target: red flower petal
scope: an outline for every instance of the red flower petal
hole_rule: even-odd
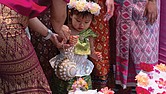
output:
[[[143,70],[148,72],[153,71],[153,65],[145,63],[146,62],[141,62],[140,64],[140,68]]]
[[[151,93],[147,90],[141,87],[136,87],[136,90],[137,94],[149,94]]]

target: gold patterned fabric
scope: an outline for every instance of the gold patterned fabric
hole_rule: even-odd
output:
[[[51,92],[45,76],[40,65],[37,57],[33,47],[30,41],[26,35],[24,30],[28,23],[29,18],[25,16],[19,14],[5,5],[0,4],[0,93],[3,94],[50,94]]]
[[[110,31],[109,24],[108,22],[104,22],[104,18],[106,11],[105,0],[95,0],[101,7],[100,13],[99,15],[94,17],[94,20],[92,24],[91,25],[92,30],[96,33],[97,33],[98,37],[95,39],[94,46],[96,51],[101,52],[102,52],[103,59],[99,61],[97,61],[91,58],[91,61],[94,63],[95,67],[94,67],[92,75],[93,86],[94,90],[95,88],[100,89],[103,87],[108,86],[108,84],[111,85],[107,82],[109,82],[109,78],[107,78],[111,75],[109,75],[110,71],[110,68],[112,61],[109,60],[113,57],[110,58]]]

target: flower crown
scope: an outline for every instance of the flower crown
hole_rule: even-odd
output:
[[[80,12],[87,11],[91,13],[92,14],[97,15],[95,16],[99,15],[101,7],[96,3],[94,2],[88,2],[85,0],[70,0],[70,2],[68,4],[68,8],[71,9],[73,8],[79,11]]]

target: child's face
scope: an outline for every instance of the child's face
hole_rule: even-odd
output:
[[[92,15],[84,16],[85,17],[81,16],[79,16],[74,14],[70,16],[72,21],[72,24],[73,28],[80,32],[84,30],[88,29],[92,21],[93,16]]]

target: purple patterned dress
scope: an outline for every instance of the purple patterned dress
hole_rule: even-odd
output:
[[[159,45],[159,63],[163,63],[166,64],[166,53],[165,55],[166,51],[166,28],[165,23],[166,25],[166,18],[165,20],[166,16],[166,10],[165,12],[166,8],[166,5],[165,7],[166,1],[166,0],[161,0],[161,13],[160,18],[161,16],[160,21],[161,19],[160,24],[160,30]]]
[[[136,74],[140,71],[140,67],[139,66],[140,62],[144,62],[152,64],[156,64],[158,62],[158,58],[159,30],[159,14],[157,21],[152,25],[150,25],[146,24],[146,19],[143,15],[146,3],[147,0],[124,0],[123,4],[118,6],[116,10],[117,19],[116,24],[117,25],[116,30],[116,84],[119,84],[123,86],[123,88],[126,88],[126,86],[135,86],[135,78]],[[160,0],[156,0],[158,5],[158,10],[159,12]]]
[[[26,35],[24,30],[26,26],[27,28],[29,17],[33,17],[40,13],[43,10],[36,12],[38,14],[32,14],[30,13],[35,13],[35,10],[31,10],[32,0],[25,1],[21,0],[22,1],[17,2],[14,0],[10,2],[10,0],[0,0],[0,94],[51,94],[51,92],[47,81],[39,62],[34,49],[30,41]],[[21,5],[24,5],[24,3],[28,4],[21,8],[21,9],[26,9],[24,11],[22,10],[21,11],[17,10],[17,8],[19,9]]]

